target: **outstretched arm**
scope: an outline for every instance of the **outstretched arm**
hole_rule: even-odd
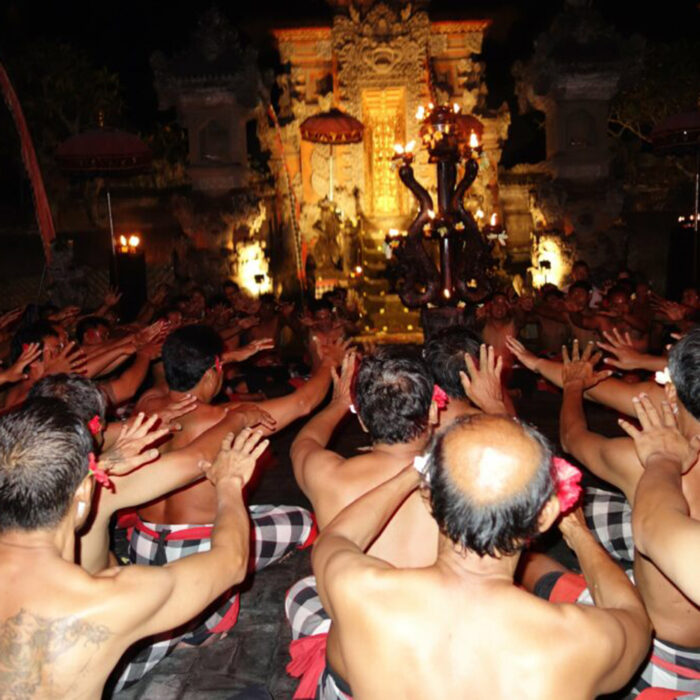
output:
[[[690,510],[682,489],[682,475],[697,464],[700,441],[696,435],[689,442],[679,430],[670,404],[664,404],[661,416],[646,397],[641,397],[636,404],[641,430],[626,421],[620,421],[622,428],[633,438],[638,456],[645,469],[636,490],[632,519],[633,533],[637,549],[646,556],[694,602],[700,602],[700,565],[689,553],[697,551],[700,546],[700,522],[690,517]]]
[[[355,369],[356,352],[350,349],[343,360],[340,377],[332,370],[334,385],[333,397],[329,405],[312,418],[301,430],[292,444],[290,454],[296,480],[302,490],[308,497],[310,488],[310,479],[316,469],[321,465],[326,466],[330,463],[339,463],[343,461],[341,457],[335,453],[325,449],[339,423],[347,413],[351,405],[350,391]]]

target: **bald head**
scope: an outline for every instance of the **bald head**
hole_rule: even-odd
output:
[[[430,454],[429,468],[432,512],[443,534],[457,544],[482,556],[514,553],[538,533],[538,515],[555,490],[551,469],[551,452],[545,439],[535,430],[510,418],[482,415],[459,418],[436,438]]]

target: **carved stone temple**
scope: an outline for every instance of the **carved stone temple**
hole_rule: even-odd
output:
[[[332,25],[274,30],[282,63],[289,70],[277,78],[280,90],[279,132],[268,126],[261,137],[272,155],[271,164],[277,183],[290,179],[298,206],[298,217],[303,253],[314,258],[317,289],[348,282],[359,291],[367,316],[367,328],[392,331],[418,329],[418,314],[405,309],[395,294],[390,294],[383,272],[386,266],[383,241],[390,230],[404,231],[416,210],[413,198],[400,182],[392,160],[395,145],[419,140],[416,110],[427,103],[459,105],[463,113],[475,115],[485,126],[479,176],[466,199],[467,208],[488,214],[499,211],[497,168],[510,119],[506,105],[496,113],[485,110],[484,65],[478,60],[487,20],[431,21],[424,4],[402,5],[366,2],[359,5],[337,3]],[[299,125],[308,117],[336,106],[364,123],[363,142],[333,147],[333,197],[330,205],[329,146],[302,141]],[[435,168],[428,166],[426,152],[418,150],[414,169],[419,180],[435,193]],[[337,226],[329,226],[329,218],[337,218]],[[280,207],[289,218],[290,209]]]

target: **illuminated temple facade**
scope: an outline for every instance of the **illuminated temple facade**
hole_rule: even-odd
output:
[[[489,23],[485,20],[433,21],[421,6],[367,3],[338,8],[331,25],[274,30],[282,64],[288,69],[277,81],[282,93],[280,100],[280,134],[269,129],[266,137],[277,182],[291,181],[298,204],[299,227],[304,253],[314,257],[318,288],[358,275],[355,285],[361,293],[369,324],[376,329],[408,326],[412,316],[388,290],[382,272],[386,263],[382,246],[388,230],[404,231],[416,207],[412,196],[401,184],[392,162],[395,143],[419,142],[417,109],[430,103],[459,105],[463,113],[476,115],[485,125],[479,178],[470,191],[465,204],[474,212],[481,210],[487,216],[498,211],[498,164],[510,117],[506,106],[497,112],[485,110],[484,65],[479,61],[484,33]],[[365,124],[362,143],[333,146],[333,180],[329,176],[330,146],[302,141],[300,124],[308,117],[336,106]],[[435,167],[427,163],[427,152],[418,150],[415,167],[417,178],[435,194]],[[339,219],[338,236],[346,240],[327,240],[331,181],[333,185],[332,213]],[[342,254],[342,264],[332,265],[328,250],[336,247]],[[279,135],[284,149],[282,158]]]

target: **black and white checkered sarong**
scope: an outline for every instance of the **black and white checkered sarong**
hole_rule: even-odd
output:
[[[615,561],[626,569],[631,568],[634,561],[634,542],[631,522],[632,508],[623,494],[590,487],[585,492],[583,509],[587,525],[601,545],[605,548]]]
[[[171,653],[180,643],[200,645],[213,634],[219,633],[227,621],[233,626],[237,617],[239,602],[237,589],[230,589],[185,628],[179,626],[177,635],[158,635],[158,641],[143,640],[128,651],[122,659],[118,668],[119,676],[114,690],[121,690],[135,683]],[[260,571],[294,550],[305,546],[315,531],[314,519],[306,509],[294,506],[252,505],[248,508],[251,520],[251,555],[251,570]],[[181,524],[165,525],[142,522],[132,533],[129,552],[132,563],[147,565],[163,565],[197,553],[209,551],[211,547],[210,526]],[[188,530],[193,532],[192,538],[188,537]],[[167,539],[169,535],[177,539]]]

